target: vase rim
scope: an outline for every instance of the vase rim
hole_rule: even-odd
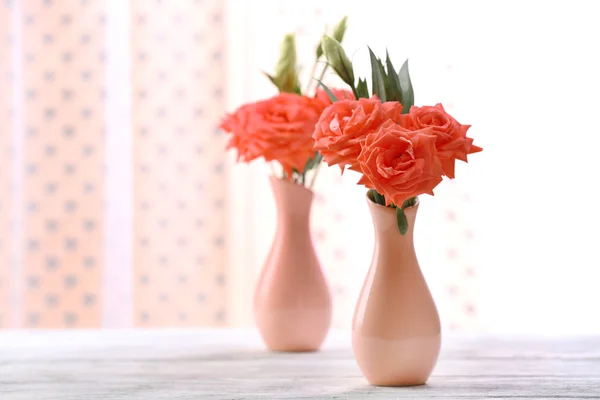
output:
[[[409,235],[404,235],[400,236],[397,225],[397,213],[396,208],[389,207],[377,203],[373,201],[366,195],[369,210],[371,214],[376,230],[382,232],[394,231],[393,237],[399,236],[403,238],[412,237],[412,234],[420,202],[418,200],[415,205],[405,208],[404,213],[409,223]]]
[[[370,199],[367,192],[365,196],[370,206],[377,207],[381,207],[386,209],[395,210],[395,208],[390,208],[390,207],[379,204],[374,201]],[[420,204],[420,200],[418,196],[416,198],[416,203],[413,205],[404,209],[405,210],[417,209]]]
[[[314,191],[311,189],[303,185],[294,183],[286,180],[282,178],[277,177],[273,175],[269,175],[269,179],[271,183],[271,184],[276,185],[288,186],[290,188],[297,188],[292,190],[298,190],[306,192],[311,195],[314,195]]]

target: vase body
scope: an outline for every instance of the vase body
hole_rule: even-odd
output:
[[[332,310],[329,288],[314,249],[310,233],[310,214],[313,198],[313,192],[302,186],[271,177],[271,183],[277,208],[277,226],[274,241],[256,286],[254,300],[254,314],[256,324],[265,343],[271,351],[315,351],[319,349],[325,338],[330,327]]]
[[[419,266],[413,245],[413,233],[418,205],[404,209],[409,225],[408,231],[404,236],[400,234],[397,226],[395,209],[382,206],[368,200],[375,231],[375,242],[373,258],[356,306],[352,326],[352,345],[356,361],[368,382],[377,386],[411,386],[424,384],[429,377],[437,361],[441,343],[441,333],[439,316],[434,302]]]

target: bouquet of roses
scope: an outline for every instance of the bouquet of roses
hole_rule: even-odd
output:
[[[274,75],[265,74],[278,89],[279,94],[268,99],[245,104],[232,113],[225,116],[220,125],[223,130],[231,135],[227,148],[235,148],[238,152],[238,161],[249,162],[261,157],[268,162],[274,161],[281,165],[283,179],[302,185],[306,185],[307,172],[320,165],[321,157],[314,149],[312,134],[323,110],[331,104],[329,96],[321,89],[311,87],[313,80],[311,79],[305,89],[303,94],[299,83],[295,38],[293,34],[287,34],[281,46],[280,56]],[[345,33],[347,20],[345,16],[334,28],[333,36],[337,42],[341,42]],[[316,50],[316,59],[310,76],[315,75],[323,50],[320,43]],[[354,98],[350,92],[333,90],[337,98]],[[322,78],[329,64],[325,63],[320,76]],[[310,187],[314,184],[315,172]]]
[[[403,209],[418,204],[417,196],[424,194],[433,195],[433,189],[442,181],[442,177],[455,178],[455,160],[467,161],[467,155],[481,151],[480,147],[473,145],[473,139],[466,136],[469,125],[462,125],[446,112],[441,104],[433,106],[414,106],[414,92],[409,73],[407,59],[397,73],[386,51],[385,65],[369,48],[372,73],[371,82],[372,97],[365,78],[355,79],[353,66],[339,42],[333,38],[324,35],[322,45],[327,60],[336,73],[351,88],[354,99],[340,99],[321,82],[332,103],[322,113],[314,129],[315,150],[319,151],[327,165],[339,165],[343,171],[347,167],[362,174],[358,183],[369,189],[368,196],[370,200],[382,205],[395,208],[398,227],[401,234],[405,234],[409,226]]]

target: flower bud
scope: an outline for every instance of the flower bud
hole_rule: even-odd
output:
[[[296,85],[297,79],[296,64],[297,60],[295,38],[293,34],[289,34],[285,36],[280,48],[280,56],[276,67],[274,79],[278,87],[281,92],[294,92]]]
[[[324,36],[321,43],[323,48],[324,53],[328,62],[343,81],[352,87],[354,87],[354,75],[352,63],[351,63],[341,45],[338,41],[328,36]]]
[[[347,16],[346,16],[342,18],[342,19],[335,27],[333,33],[333,38],[339,42],[340,43],[342,42],[347,26]]]

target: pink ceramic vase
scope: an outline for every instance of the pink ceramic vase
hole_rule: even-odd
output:
[[[330,292],[312,243],[309,226],[313,192],[305,187],[271,177],[270,179],[277,207],[277,229],[270,253],[263,268],[255,291],[254,304],[255,321],[265,343],[270,350],[297,352],[318,350],[326,337],[331,321],[331,301]]]
[[[400,234],[397,226],[395,209],[382,206],[368,200],[375,230],[375,244],[372,262],[357,303],[352,324],[352,346],[357,363],[369,383],[378,386],[411,386],[424,384],[429,377],[436,363],[440,351],[441,339],[440,321],[435,304],[418,264],[413,242],[413,234],[418,204],[404,210],[409,224],[408,232],[404,236]]]

